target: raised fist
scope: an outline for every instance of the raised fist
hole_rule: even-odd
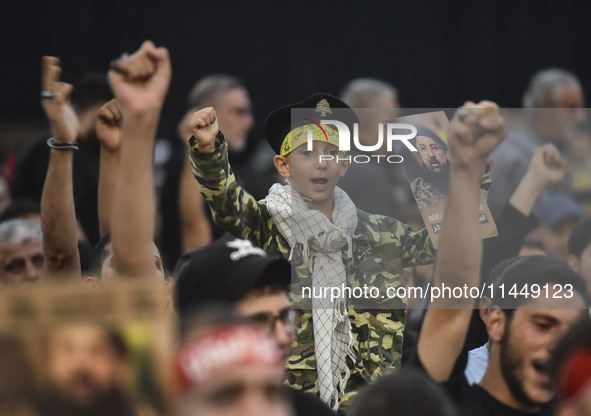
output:
[[[449,147],[453,167],[473,167],[480,168],[485,164],[489,155],[504,139],[506,134],[504,118],[500,114],[495,103],[488,101],[481,101],[480,103],[466,102],[456,113],[451,123],[451,129],[449,137]]]
[[[171,68],[168,50],[162,47],[156,48],[152,41],[145,41],[137,52],[131,55],[121,58],[113,63],[109,72],[109,81],[115,95],[119,100],[119,105],[124,112],[128,108],[135,114],[142,114],[151,110],[160,110],[163,104],[171,78]]]
[[[215,146],[215,138],[219,130],[216,113],[212,107],[206,107],[194,113],[191,118],[190,125],[191,130],[198,144],[199,150],[202,152],[209,152],[213,150]]]
[[[96,132],[102,147],[113,152],[119,150],[121,141],[121,129],[123,118],[116,99],[112,99],[101,107],[97,113],[96,126]]]
[[[69,98],[72,91],[72,85],[64,82],[60,82],[60,78],[61,68],[59,59],[55,57],[44,56],[42,59],[42,85],[44,92],[51,96],[42,98],[41,103],[51,128],[53,138],[56,143],[61,143],[74,142],[77,138],[79,127],[79,121],[74,111]]]

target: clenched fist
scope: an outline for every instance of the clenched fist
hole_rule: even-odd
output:
[[[198,144],[199,152],[210,152],[214,150],[215,144],[215,138],[219,130],[216,113],[212,107],[206,107],[194,113],[191,118],[190,125],[191,130]]]
[[[452,120],[449,141],[450,154],[452,159],[452,166],[459,168],[473,168],[480,169],[486,162],[489,155],[504,139],[506,135],[504,118],[499,112],[497,104],[489,101],[482,101],[479,103],[467,102],[458,111]]]

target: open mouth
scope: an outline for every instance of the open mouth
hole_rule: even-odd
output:
[[[326,191],[328,182],[328,178],[312,178],[311,181],[313,185],[313,191],[318,192],[322,192]]]
[[[549,368],[547,364],[541,361],[534,361],[533,363],[533,367],[538,371],[545,374],[549,374]]]
[[[552,384],[550,374],[550,370],[548,364],[540,361],[536,361],[532,363],[533,367],[541,378],[545,388],[550,389],[552,388]]]

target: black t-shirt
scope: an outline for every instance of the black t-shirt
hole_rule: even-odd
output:
[[[290,397],[290,400],[294,408],[296,416],[334,416],[336,415],[328,405],[327,405],[316,395],[309,393],[304,393],[304,392],[286,387]]]
[[[476,384],[470,386],[464,375],[464,371],[467,361],[467,353],[463,352],[456,362],[452,373],[447,381],[439,383],[441,385],[458,408],[460,416],[550,416],[555,415],[555,407],[553,402],[549,404],[542,406],[540,410],[534,413],[526,412],[507,406],[496,399],[480,386]],[[426,374],[427,373],[415,350],[411,361],[413,367]]]

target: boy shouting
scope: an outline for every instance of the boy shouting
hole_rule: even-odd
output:
[[[249,240],[269,253],[280,253],[290,259],[298,279],[292,279],[292,293],[294,304],[312,311],[302,311],[293,353],[288,362],[288,384],[305,391],[319,392],[321,399],[342,411],[349,404],[359,387],[400,364],[405,318],[405,299],[355,299],[355,303],[342,297],[312,296],[312,300],[303,298],[299,288],[370,287],[384,296],[388,288],[403,286],[403,267],[433,263],[435,252],[426,230],[415,233],[406,225],[393,218],[365,213],[357,209],[349,197],[336,185],[349,166],[346,155],[338,149],[339,133],[329,125],[321,125],[322,120],[335,119],[336,109],[340,111],[347,125],[357,121],[354,112],[344,103],[329,94],[316,94],[303,101],[274,110],[268,117],[265,124],[267,140],[276,153],[273,163],[288,184],[274,184],[265,200],[257,201],[238,185],[228,162],[227,144],[218,127],[214,108],[207,108],[193,114],[191,125],[194,136],[190,140],[191,156],[195,177],[219,224],[232,234]],[[303,116],[293,123],[292,108],[302,112]],[[308,149],[309,134],[313,145]]]

